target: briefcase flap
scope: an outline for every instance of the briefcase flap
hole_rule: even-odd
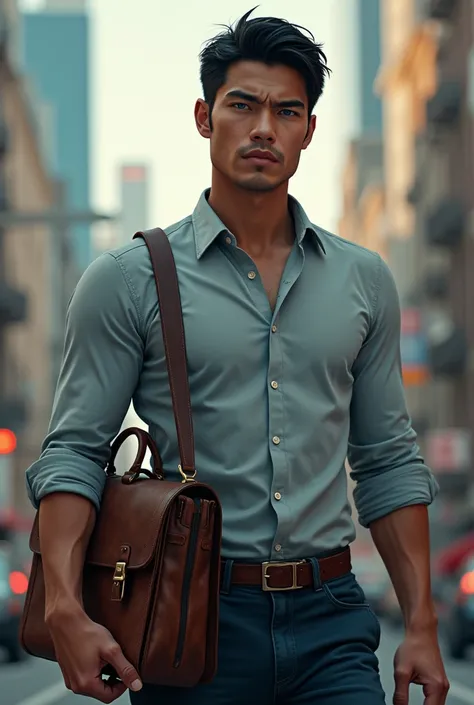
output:
[[[179,495],[198,496],[206,496],[210,499],[214,499],[214,495],[207,486],[196,482],[185,484],[141,477],[130,484],[123,483],[120,476],[116,475],[107,479],[93,535],[86,558],[86,563],[103,567],[114,568],[121,555],[123,546],[128,548],[128,570],[144,568],[153,557],[159,544],[164,538],[170,513]],[[41,554],[39,535],[38,513],[37,513],[30,538],[30,549],[37,554]]]

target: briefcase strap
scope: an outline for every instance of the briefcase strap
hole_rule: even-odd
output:
[[[141,237],[145,242],[148,249],[154,274],[160,310],[160,317],[169,381],[178,440],[182,474],[192,480],[196,474],[195,463],[195,447],[188,375],[185,338],[178,278],[174,257],[167,235],[160,227],[139,232],[134,235],[134,239]]]

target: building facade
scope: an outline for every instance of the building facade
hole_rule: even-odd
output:
[[[356,7],[357,30],[355,47],[359,95],[358,105],[359,119],[359,130],[349,145],[342,178],[343,204],[338,230],[341,236],[378,252],[386,259],[387,255],[384,236],[385,232],[383,221],[384,213],[383,166],[384,148],[382,137],[382,102],[374,90],[374,83],[381,61],[380,20],[379,0],[357,0]]]
[[[420,270],[424,261],[422,242],[417,224],[417,212],[412,199],[416,168],[416,146],[425,127],[426,103],[434,93],[436,81],[437,26],[421,11],[425,4],[416,0],[388,0],[381,4],[382,61],[374,87],[381,97],[383,108],[384,176],[385,226],[384,240],[387,259],[396,279],[402,310],[402,358],[408,406],[421,442],[429,422],[426,413],[426,392],[428,376],[428,355],[424,329],[422,307],[415,294],[420,278]]]
[[[43,107],[45,130],[48,134],[50,167],[53,173],[65,183],[70,207],[88,209],[90,202],[90,91],[89,68],[89,18],[84,0],[46,0],[42,10],[24,13],[22,24],[22,49],[24,68]],[[78,268],[81,273],[93,259],[90,226],[82,223],[74,225],[71,231],[72,247]],[[62,70],[57,70],[59,62]]]
[[[383,145],[381,136],[367,134],[353,139],[350,143],[343,171],[342,183],[343,197],[343,207],[338,229],[339,235],[344,238],[356,242],[362,246],[378,252],[386,261],[388,257],[385,224],[384,192],[383,181]]]
[[[471,0],[460,0],[448,2],[432,1],[426,13],[438,26],[438,50],[436,58],[436,90],[427,104],[425,128],[418,137],[415,164],[415,187],[412,197],[417,213],[417,224],[424,251],[423,278],[416,292],[421,301],[425,314],[431,380],[428,388],[427,411],[429,422],[426,449],[429,461],[438,474],[446,499],[446,520],[455,531],[474,521],[474,459],[473,454],[474,412],[474,319],[472,312],[474,285],[472,278],[474,266],[474,191],[473,151],[474,147],[473,121],[469,98],[469,87],[472,80],[473,6]]]
[[[24,476],[25,469],[37,456],[46,431],[52,403],[51,350],[51,252],[53,243],[48,227],[41,223],[29,222],[29,214],[50,209],[54,199],[53,185],[46,168],[38,137],[38,128],[23,80],[9,48],[9,40],[14,41],[16,23],[14,2],[0,1],[0,27],[6,27],[0,57],[0,227],[1,250],[0,297],[0,428],[13,433],[17,440],[16,450],[1,457],[0,506],[2,515],[31,515],[31,508],[26,496]]]
[[[120,206],[120,220],[118,224],[118,245],[121,246],[130,241],[136,231],[149,227],[149,202],[150,170],[148,164],[141,163],[129,163],[121,165],[119,169]]]
[[[376,83],[383,105],[385,231],[387,258],[397,281],[402,307],[402,358],[409,406],[425,457],[437,476],[443,491],[434,506],[433,543],[435,548],[465,529],[473,515],[472,492],[474,474],[471,438],[474,428],[474,406],[473,367],[474,323],[469,304],[473,301],[474,287],[469,273],[474,266],[474,243],[472,237],[473,176],[472,169],[472,112],[469,108],[469,86],[472,69],[473,6],[471,0],[383,0],[382,5],[382,63]]]
[[[344,207],[340,223],[340,235],[378,252],[386,259],[395,277],[401,301],[401,357],[408,405],[423,453],[436,474],[443,491],[432,509],[434,548],[474,524],[474,469],[472,440],[474,431],[474,317],[470,311],[474,296],[474,221],[473,124],[474,102],[474,5],[471,0],[380,0],[380,61],[374,72],[375,54],[364,31],[367,22],[359,21],[359,68],[365,72],[360,80],[361,132],[350,144],[342,181]],[[378,15],[362,1],[358,12],[372,13],[372,26]],[[377,96],[381,106],[380,131],[374,118]],[[374,79],[371,93],[368,84],[370,74]]]

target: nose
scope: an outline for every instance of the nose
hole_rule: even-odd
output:
[[[262,110],[257,112],[257,120],[251,131],[250,136],[251,140],[255,142],[265,142],[273,145],[276,141],[276,135],[272,117],[270,111]]]

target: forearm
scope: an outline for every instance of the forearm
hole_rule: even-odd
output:
[[[76,608],[82,610],[82,578],[85,555],[95,523],[96,512],[93,504],[82,496],[66,493],[54,493],[47,496],[41,501],[39,511],[39,532],[45,582],[45,618],[48,622],[54,617],[66,612],[70,612]]]
[[[436,626],[436,615],[431,593],[429,529],[427,506],[413,505],[391,513],[384,517],[373,522],[369,527],[375,544],[387,568],[401,606],[407,630],[430,628]]]

